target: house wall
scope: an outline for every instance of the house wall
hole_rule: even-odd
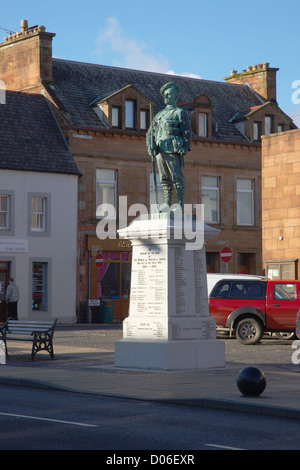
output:
[[[76,323],[76,278],[77,230],[77,176],[43,173],[11,171],[1,170],[0,191],[12,191],[13,201],[14,228],[13,233],[0,233],[0,247],[4,240],[11,246],[17,239],[29,244],[26,252],[17,253],[0,251],[0,261],[11,262],[11,272],[20,288],[20,298],[18,307],[20,319],[39,320],[47,320],[55,318],[62,323]],[[48,262],[48,311],[32,311],[32,261]],[[47,235],[30,233],[30,205],[29,198],[31,193],[46,195],[50,198],[50,225]]]
[[[263,137],[262,140],[262,177],[263,181],[262,192],[262,224],[263,258],[264,265],[271,261],[276,264],[290,263],[294,263],[295,267],[295,277],[299,278],[300,221],[300,130],[295,130]]]

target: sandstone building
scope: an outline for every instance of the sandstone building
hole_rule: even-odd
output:
[[[299,279],[300,215],[300,131],[299,129],[269,136],[264,136],[262,140],[262,174],[263,178],[262,193],[262,229],[263,251],[263,264],[267,276],[276,279]]]
[[[145,137],[152,113],[161,110],[164,104],[159,92],[161,86],[169,81],[176,81],[181,89],[180,101],[190,112],[193,137],[191,150],[185,158],[185,176],[187,187],[185,202],[191,204],[205,204],[205,221],[220,230],[219,236],[207,244],[207,271],[224,272],[226,268],[220,259],[220,250],[226,244],[233,250],[233,258],[228,267],[229,272],[262,274],[261,175],[261,135],[288,131],[294,128],[292,121],[278,106],[276,99],[276,70],[266,63],[251,67],[241,73],[233,72],[221,82],[175,76],[52,58],[52,41],[55,34],[47,32],[44,26],[29,27],[27,21],[21,21],[21,32],[6,37],[0,45],[0,79],[8,89],[32,93],[42,93],[49,101],[81,173],[78,186],[78,218],[77,285],[77,318],[81,321],[89,316],[94,321],[97,310],[87,308],[87,299],[105,298],[113,301],[114,319],[119,320],[128,316],[131,248],[129,243],[116,238],[98,239],[95,228],[104,215],[98,208],[102,202],[111,202],[116,208],[115,229],[119,226],[120,197],[124,197],[128,208],[134,204],[141,203],[148,207],[153,197],[151,160],[146,150]],[[94,258],[99,249],[106,261],[101,268],[96,268]],[[134,217],[128,215],[128,222]]]

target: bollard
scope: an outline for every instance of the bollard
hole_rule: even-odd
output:
[[[248,396],[257,397],[262,394],[265,389],[266,385],[266,379],[264,373],[259,369],[255,367],[245,367],[239,374],[237,378],[237,385],[240,391],[244,396]]]

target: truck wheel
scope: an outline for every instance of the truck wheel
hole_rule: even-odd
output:
[[[296,336],[295,332],[275,332],[275,336],[279,339],[288,340],[292,340],[296,338]]]
[[[240,343],[249,345],[258,343],[262,337],[264,332],[261,323],[253,318],[245,318],[247,319],[240,320],[235,328],[236,337]]]

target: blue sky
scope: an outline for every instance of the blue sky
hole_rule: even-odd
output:
[[[53,43],[53,55],[59,58],[161,72],[197,76],[204,79],[220,81],[234,69],[240,72],[249,66],[269,61],[271,67],[278,67],[277,80],[277,97],[279,105],[300,127],[300,63],[298,50],[300,42],[300,0],[253,0],[249,3],[238,0],[152,0],[148,2],[137,0],[114,0],[110,2],[106,0],[71,1],[53,0],[46,2],[14,0],[10,5],[7,1],[1,8],[0,27],[19,32],[21,19],[27,19],[30,27],[37,24],[45,26],[47,31],[56,33]],[[0,28],[0,41],[8,34]]]

